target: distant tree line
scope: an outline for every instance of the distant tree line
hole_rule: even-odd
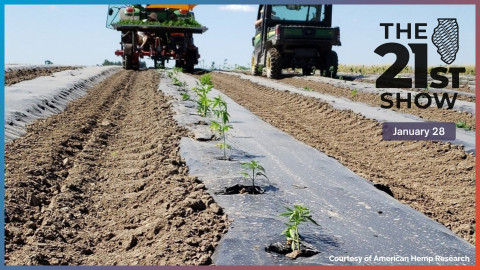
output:
[[[110,61],[107,59],[105,59],[102,65],[105,66],[122,66],[122,61],[118,61],[116,62]],[[147,68],[145,61],[140,61],[140,68]]]
[[[118,66],[122,66],[122,62],[121,61],[113,62],[106,59],[105,59],[102,65],[105,66],[110,66],[114,65]]]

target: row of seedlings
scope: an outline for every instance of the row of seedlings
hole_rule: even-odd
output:
[[[210,129],[218,134],[221,142],[216,145],[223,150],[223,160],[232,160],[227,155],[227,149],[231,149],[231,145],[227,144],[226,133],[234,127],[230,123],[230,116],[227,103],[220,95],[212,99],[208,98],[208,93],[214,88],[210,74],[204,74],[200,79],[196,87],[192,89],[197,96],[197,112],[200,116],[205,117],[211,112],[217,119],[210,122]],[[318,224],[312,217],[308,208],[300,204],[294,204],[293,207],[284,207],[287,211],[279,215],[287,218],[286,228],[281,233],[287,240],[283,243],[279,242],[272,244],[264,249],[268,252],[274,252],[282,254],[289,258],[294,259],[300,256],[308,257],[320,252],[307,243],[302,243],[300,240],[299,225],[306,222],[310,222],[318,226]],[[260,187],[255,185],[255,181],[260,177],[268,178],[264,167],[255,160],[248,162],[242,162],[241,165],[246,170],[241,173],[245,180],[251,180],[252,186],[238,185],[231,187],[227,187],[224,194],[231,194],[246,193],[255,195],[265,193]],[[179,87],[185,92],[181,94],[183,100],[191,100],[190,96],[186,91],[186,82],[181,82],[177,76],[181,69],[175,68],[172,71],[167,73],[173,84]]]

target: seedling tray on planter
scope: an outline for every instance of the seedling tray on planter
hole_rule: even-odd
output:
[[[207,31],[209,29],[208,28],[204,26],[200,27],[189,27],[175,26],[153,25],[125,25],[113,24],[114,29],[120,31],[138,31],[155,32],[178,33],[192,33],[201,34]]]

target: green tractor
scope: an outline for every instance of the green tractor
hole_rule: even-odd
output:
[[[340,46],[340,28],[331,26],[332,16],[332,5],[259,5],[256,25],[256,35],[251,39],[254,50],[251,61],[251,74],[257,76],[262,74],[262,68],[266,69],[267,78],[279,79],[282,74],[282,69],[291,68],[301,68],[303,75],[310,75],[316,70],[320,70],[322,75],[335,78],[338,67],[338,56],[332,49],[333,45]]]

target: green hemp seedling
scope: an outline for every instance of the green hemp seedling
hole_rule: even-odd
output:
[[[255,193],[255,181],[257,178],[257,176],[262,176],[268,179],[267,175],[266,175],[264,167],[260,165],[257,161],[253,160],[249,162],[245,162],[241,163],[242,167],[245,169],[251,171],[249,172],[244,172],[240,173],[244,176],[245,179],[249,179],[252,181],[253,193]]]
[[[281,234],[286,236],[287,243],[291,244],[292,251],[296,250],[300,251],[300,244],[299,231],[298,227],[301,223],[309,221],[318,226],[320,225],[314,220],[312,218],[310,214],[310,210],[306,207],[300,204],[294,204],[294,208],[284,207],[288,211],[279,215],[281,216],[288,217],[288,223],[286,223],[287,227]]]
[[[122,20],[117,23],[119,25],[156,25],[167,26],[188,27],[201,27],[202,25],[192,18],[185,18],[187,19],[177,20],[168,20],[163,22],[155,21],[131,20]]]
[[[231,146],[226,143],[226,132],[232,128],[233,128],[229,123],[229,118],[230,116],[227,110],[227,103],[223,100],[221,96],[217,96],[219,97],[214,98],[212,108],[214,115],[217,117],[218,121],[213,120],[210,126],[211,129],[217,132],[221,135],[223,143],[218,144],[218,148],[223,149],[224,155],[224,159],[227,160],[226,149],[231,149]]]
[[[208,113],[211,109],[212,100],[207,96],[209,89],[207,90],[206,88],[202,88],[203,91],[198,92],[198,95],[199,99],[197,102],[198,107],[197,111],[202,117],[206,117]]]
[[[183,72],[183,69],[179,67],[174,67],[173,69],[174,75],[179,75],[177,74]]]
[[[211,80],[211,76],[210,74],[206,74],[200,77],[200,84],[203,85],[213,85],[212,81]]]
[[[306,86],[303,88],[305,91],[312,91],[312,89],[310,87]]]
[[[173,80],[177,79],[178,81],[177,77],[178,73],[183,71],[182,68],[174,67],[176,68],[174,68],[170,71],[167,72],[167,76],[171,79]]]
[[[177,77],[173,77],[172,79],[172,83],[177,86],[181,86],[180,87],[184,86],[184,83],[186,86],[186,83],[180,81]]]
[[[182,93],[181,96],[182,96],[182,100],[186,101],[190,100],[190,95],[187,93]]]
[[[197,102],[198,107],[197,111],[202,117],[206,117],[207,113],[211,110],[212,101],[207,95],[213,87],[213,85],[211,82],[210,76],[211,75],[207,74],[200,78],[200,83],[199,85],[197,81],[197,87],[193,88],[193,91],[198,95],[199,99]]]
[[[351,91],[351,96],[354,97],[357,95],[358,91],[356,88]]]
[[[334,66],[330,66],[329,70],[330,72],[330,77],[333,78]]]
[[[459,128],[463,128],[463,129],[468,131],[472,130],[472,126],[469,125],[465,122],[467,121],[459,121],[456,123],[456,127]]]

